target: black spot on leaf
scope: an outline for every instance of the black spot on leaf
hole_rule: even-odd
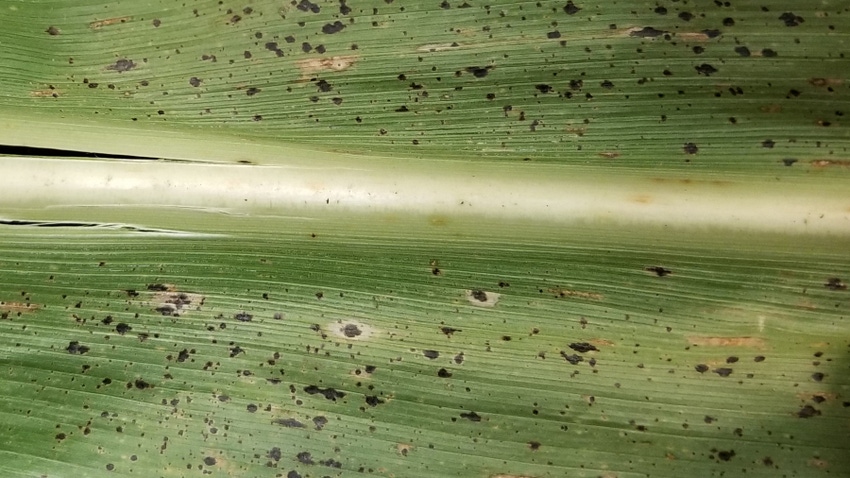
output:
[[[576,351],[580,353],[584,353],[592,351],[598,351],[598,348],[591,344],[587,342],[582,342],[578,343],[573,343],[569,344],[569,348]]]
[[[434,350],[423,350],[422,353],[425,357],[432,360],[438,358],[440,354],[438,351]]]
[[[630,32],[630,36],[634,37],[645,38],[654,38],[663,35],[668,32],[657,29],[653,27],[645,27],[640,30]]]
[[[564,12],[569,15],[574,15],[578,13],[581,9],[581,8],[576,6],[572,0],[569,0],[565,6],[563,8]]]
[[[326,424],[328,423],[328,419],[326,417],[322,416],[317,416],[312,419],[312,420],[317,430],[321,431]]]
[[[711,76],[712,74],[717,73],[718,70],[711,65],[706,63],[704,63],[695,67],[696,71],[700,74],[707,76]]]
[[[473,67],[468,67],[464,70],[469,73],[473,74],[473,76],[477,78],[481,78],[486,77],[489,72],[493,67],[489,66],[482,67],[472,66]]]
[[[120,323],[116,325],[115,329],[118,334],[123,335],[132,330],[132,327],[125,323]]]
[[[462,413],[461,412],[460,417],[468,420],[474,422],[480,422],[482,418],[482,417],[475,412],[473,411],[474,412]]]
[[[805,405],[795,414],[800,418],[810,418],[821,415],[821,411],[815,408],[810,405]]]
[[[371,407],[375,407],[380,404],[384,404],[384,400],[381,399],[376,396],[366,396],[365,398],[365,402]]]
[[[474,299],[479,301],[482,302],[486,302],[488,299],[486,292],[485,292],[481,290],[472,290],[471,295]]]
[[[452,377],[452,373],[448,371],[448,370],[444,368],[440,368],[437,373],[438,377],[443,378],[450,378]]]
[[[568,354],[564,351],[561,351],[560,354],[566,361],[573,365],[576,365],[583,361],[583,357],[580,356],[576,354]]]
[[[795,27],[804,22],[804,20],[802,17],[798,16],[791,12],[786,12],[780,15],[779,20],[784,22],[785,26],[790,27]]]
[[[243,312],[239,312],[234,315],[234,319],[241,322],[248,322],[252,321],[253,317],[253,315]]]
[[[120,73],[123,72],[129,71],[133,69],[137,66],[131,59],[119,59],[113,64],[107,66],[106,68],[107,70],[116,71]]]
[[[322,32],[325,34],[334,34],[339,32],[343,30],[346,26],[340,21],[335,21],[334,23],[330,23],[326,24],[322,27]]]
[[[840,278],[834,277],[828,279],[824,285],[827,289],[835,291],[847,290],[847,284],[843,282]]]
[[[659,266],[649,266],[644,268],[645,271],[655,273],[659,277],[663,277],[672,274],[672,271],[663,267]]]
[[[312,456],[310,452],[305,451],[303,452],[299,452],[296,456],[297,461],[298,461],[303,464],[310,465],[316,464],[315,463],[312,458]]]
[[[695,366],[695,370],[700,373],[703,373],[709,370],[709,367],[705,364],[699,364]]]
[[[311,395],[318,394],[322,395],[328,400],[336,401],[336,399],[345,397],[346,393],[338,391],[332,388],[327,388],[323,389],[318,387],[319,386],[311,385],[304,388],[305,392]]]
[[[722,377],[727,377],[732,374],[733,370],[730,368],[718,368],[714,370],[714,374],[715,373]]]
[[[683,151],[688,154],[692,155],[697,153],[699,148],[698,147],[695,143],[685,143],[683,147]]]
[[[269,451],[267,455],[269,459],[276,461],[280,461],[282,457],[281,449],[278,447],[274,447],[269,450]]]
[[[303,428],[305,427],[303,423],[295,419],[291,418],[281,418],[273,420],[273,423],[287,428]]]
[[[67,352],[71,354],[80,354],[80,355],[88,353],[90,349],[88,346],[82,345],[77,341],[71,341],[66,349]]]

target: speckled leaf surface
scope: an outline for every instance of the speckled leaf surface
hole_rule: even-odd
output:
[[[161,222],[162,227],[192,224],[199,237],[78,227],[7,226],[3,229],[0,296],[1,466],[3,476],[270,476],[523,477],[840,476],[850,472],[846,438],[850,417],[850,374],[846,279],[850,266],[841,241],[807,238],[806,245],[785,236],[733,234],[697,237],[687,231],[557,227],[527,221],[507,231],[499,222],[426,224],[419,220],[365,216],[360,224],[333,220],[218,218],[214,224],[191,212]]]
[[[846,128],[848,7],[840,2],[677,2],[306,0],[280,1],[96,1],[0,0],[0,145],[0,465],[1,477],[200,476],[339,477],[622,478],[702,476],[809,477],[850,475],[850,337]],[[89,157],[41,158],[52,152],[6,146],[68,149]],[[129,161],[116,155],[181,161]]]
[[[424,158],[490,159],[585,165],[623,170],[651,168],[684,171],[753,171],[783,175],[782,169],[801,169],[801,173],[846,167],[848,138],[844,123],[847,100],[848,7],[840,1],[806,5],[796,1],[683,3],[675,1],[583,2],[547,1],[278,1],[76,1],[3,1],[4,28],[0,35],[0,92],[6,121],[53,122],[52,135],[17,137],[18,144],[137,155],[140,142],[153,157],[177,154],[146,138],[162,134],[214,135],[253,141],[304,145],[311,149]],[[87,141],[84,148],[74,140],[92,130],[107,130],[121,140]],[[200,159],[183,151],[183,159]],[[222,160],[209,153],[204,159]]]

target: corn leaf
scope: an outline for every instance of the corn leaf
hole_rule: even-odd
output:
[[[81,476],[481,477],[485,478],[747,476],[842,476],[850,474],[850,369],[847,157],[846,8],[839,3],[753,2],[399,1],[387,0],[199,1],[6,0],[0,39],[0,384],[0,477]]]

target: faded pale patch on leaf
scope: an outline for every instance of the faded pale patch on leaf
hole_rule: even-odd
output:
[[[691,345],[725,347],[750,347],[762,349],[766,347],[766,344],[763,339],[755,337],[721,337],[699,336],[690,336],[686,338]]]
[[[121,17],[116,17],[102,20],[94,21],[89,24],[89,28],[96,30],[100,29],[103,27],[123,23],[130,21],[133,18],[129,16],[123,16]]]
[[[375,328],[362,322],[350,319],[342,319],[329,324],[328,328],[335,336],[348,340],[365,340],[374,336],[376,332]]]
[[[299,69],[301,73],[300,81],[304,81],[308,80],[316,73],[324,71],[332,71],[337,72],[346,70],[353,66],[360,58],[358,55],[348,55],[346,56],[336,56],[329,58],[313,58],[296,61],[296,65]]]
[[[553,293],[561,297],[569,297],[586,299],[597,300],[603,300],[603,295],[599,293],[594,292],[582,291],[560,288],[549,288],[549,292]]]
[[[465,290],[466,297],[470,304],[480,307],[494,307],[499,301],[501,294],[497,293],[480,290]]]

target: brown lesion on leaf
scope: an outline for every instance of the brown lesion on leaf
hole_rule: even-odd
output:
[[[760,111],[764,113],[773,114],[777,114],[782,112],[782,106],[778,104],[767,104],[769,105],[764,105],[760,107],[759,108]]]
[[[844,83],[844,79],[840,78],[830,78],[814,77],[808,79],[808,83],[813,86],[820,87],[839,86]]]
[[[89,28],[94,30],[98,30],[106,26],[117,24],[122,24],[132,20],[132,16],[123,16],[121,17],[117,17],[101,20],[94,21],[89,24]]]
[[[811,467],[819,469],[827,469],[829,466],[829,462],[825,460],[818,458],[813,458],[809,460],[808,460],[807,464]]]
[[[677,32],[675,35],[677,39],[693,42],[707,42],[711,40],[711,37],[707,34],[703,32]]]
[[[496,474],[494,475],[490,475],[489,478],[537,478],[531,475],[527,475],[505,474]]]
[[[360,55],[346,55],[344,56],[336,56],[329,58],[312,58],[299,60],[295,62],[301,74],[299,81],[307,81],[317,73],[328,71],[337,72],[348,70],[360,59]]]
[[[414,450],[415,447],[411,444],[405,443],[398,443],[396,446],[396,450],[398,454],[404,456],[408,456],[409,453]]]
[[[850,167],[850,160],[823,159],[817,159],[811,161],[811,165],[816,168],[839,167]]]
[[[653,202],[653,200],[652,196],[648,195],[637,195],[631,197],[629,201],[640,204],[648,204]]]
[[[688,336],[687,339],[691,345],[719,347],[745,347],[761,349],[765,348],[766,344],[763,339],[756,337],[728,337],[706,336]]]
[[[574,135],[580,137],[584,136],[587,132],[587,127],[579,127],[571,125],[567,125],[564,130],[566,133]]]
[[[30,91],[30,96],[36,98],[41,98],[50,97],[57,98],[63,93],[59,90],[54,88],[45,88],[47,89],[33,90]]]
[[[17,302],[11,301],[13,302],[0,302],[0,312],[34,312],[42,308],[39,305],[30,303]]]
[[[198,293],[181,291],[175,284],[156,283],[146,285],[146,293],[150,294],[148,299],[142,302],[144,306],[149,307],[161,314],[167,316],[178,316],[187,312],[200,310],[205,301],[205,296]],[[140,292],[133,290],[123,290],[122,292],[132,299],[141,296]]]
[[[619,157],[623,154],[617,151],[604,151],[606,152],[602,152],[598,153],[598,155],[604,158],[610,159],[614,159]]]
[[[601,294],[596,292],[582,291],[563,288],[549,288],[548,291],[554,294],[560,298],[576,298],[594,300],[601,300],[605,297]]]

